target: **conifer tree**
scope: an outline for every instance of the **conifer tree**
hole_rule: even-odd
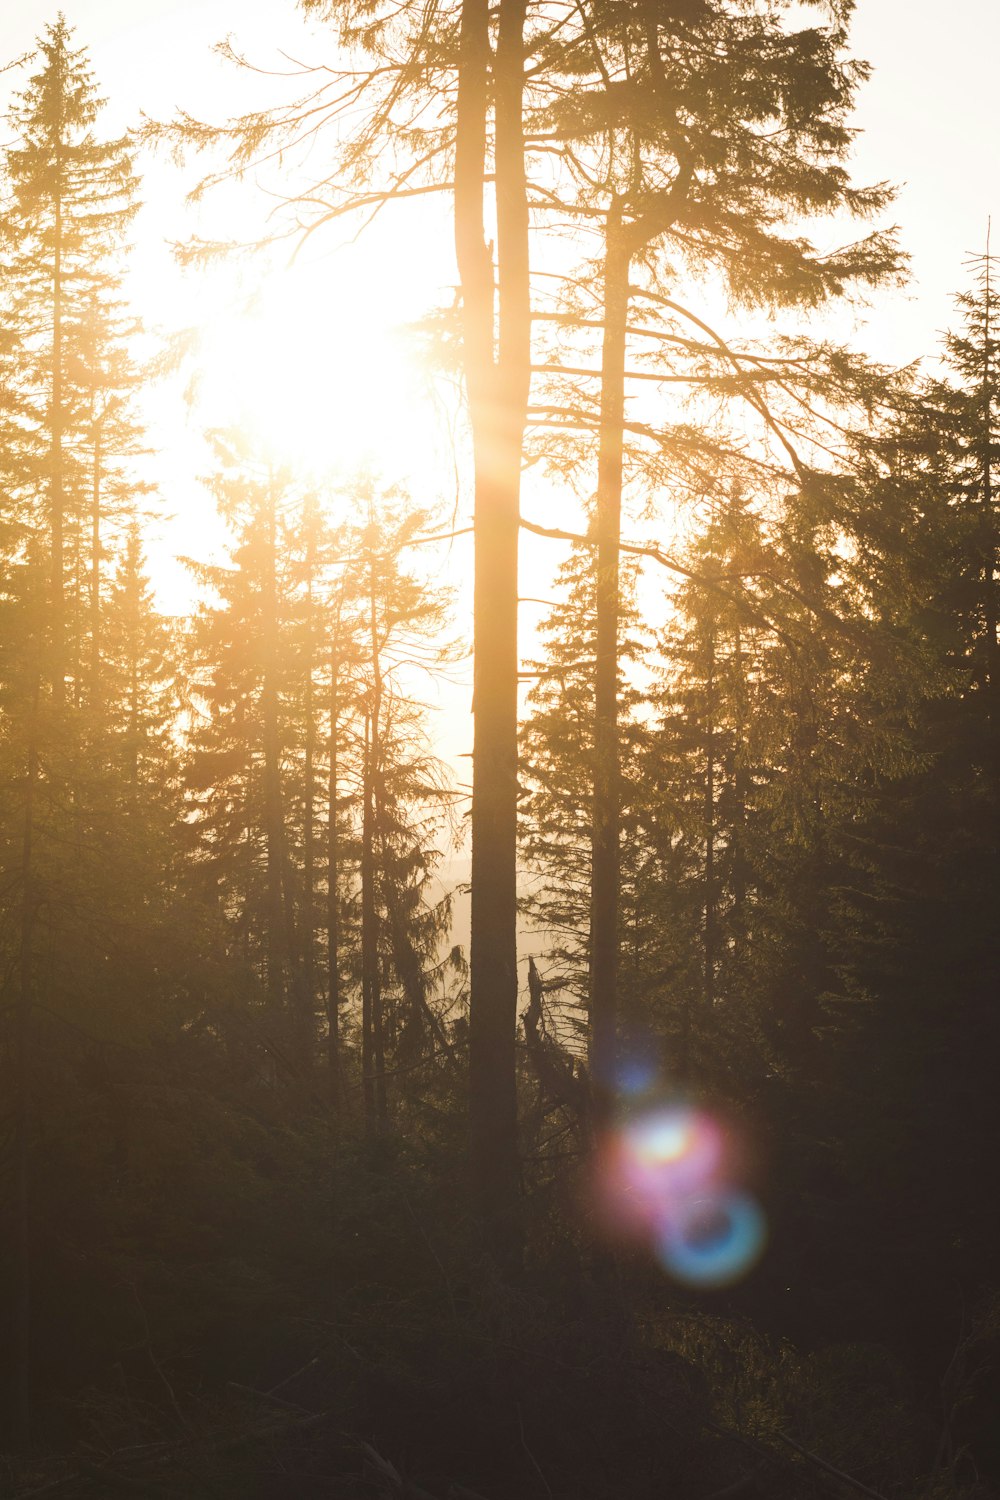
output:
[[[545,939],[546,983],[561,982],[560,1007],[572,996],[585,1016],[587,1010],[592,849],[590,835],[591,802],[593,797],[595,601],[592,553],[577,545],[556,576],[557,603],[539,627],[545,654],[525,665],[533,680],[527,696],[527,715],[521,736],[524,794],[521,809],[521,851],[529,881],[525,904],[531,922]],[[633,678],[647,666],[648,646],[635,599],[636,564],[631,559],[622,571],[622,645],[618,688],[623,740],[631,754],[625,754],[623,816],[634,821],[643,796],[636,782],[636,752],[643,736],[638,718],[642,695]],[[632,841],[626,875],[640,855],[637,844]]]
[[[197,713],[191,735],[187,777],[194,801],[199,844],[218,884],[224,911],[259,969],[262,987],[268,998],[271,1022],[301,1041],[300,1057],[309,1058],[310,1015],[302,1013],[304,1001],[298,945],[299,911],[288,824],[290,794],[287,771],[293,714],[297,709],[294,653],[290,650],[293,613],[286,545],[297,523],[300,499],[288,474],[254,455],[249,443],[236,433],[215,438],[218,467],[210,482],[218,504],[233,533],[233,564],[200,565],[194,571],[217,598],[202,605],[193,626],[191,690]]]
[[[124,452],[134,445],[136,430],[123,408],[136,379],[124,343],[131,329],[120,300],[120,258],[126,233],[137,209],[133,149],[126,137],[103,141],[94,134],[102,103],[83,49],[72,46],[72,30],[62,15],[38,38],[37,70],[12,106],[11,119],[17,138],[5,157],[7,203],[2,225],[2,253],[10,318],[19,342],[15,388],[19,421],[33,447],[35,461],[31,484],[39,534],[44,536],[50,582],[50,655],[47,680],[56,707],[64,702],[67,676],[81,669],[73,635],[82,635],[89,617],[93,659],[98,652],[102,499]],[[90,609],[82,621],[73,616],[74,536],[90,518]]]
[[[132,147],[125,138],[103,142],[96,133],[101,104],[83,49],[73,47],[71,30],[61,15],[39,38],[30,78],[9,112],[14,139],[4,152],[0,252],[4,322],[2,464],[6,481],[3,535],[3,598],[7,627],[0,677],[4,704],[4,879],[18,892],[19,932],[4,931],[5,950],[19,954],[21,1017],[17,1077],[21,1243],[39,1249],[31,1221],[46,1213],[45,1187],[31,1181],[26,1131],[36,1132],[53,1110],[52,1082],[66,1041],[52,1026],[78,1027],[89,1037],[147,1036],[155,1018],[127,992],[149,980],[158,924],[166,920],[166,869],[171,864],[170,756],[161,737],[142,766],[137,753],[129,824],[118,776],[126,759],[126,689],[109,665],[117,610],[109,563],[112,547],[125,562],[126,536],[144,490],[130,464],[142,437],[128,406],[138,380],[127,345],[135,327],[120,295],[126,232],[136,208]],[[139,634],[156,629],[135,538],[132,545],[133,621],[132,703],[137,726],[148,685],[149,656],[138,644]],[[31,1320],[22,1255],[17,1380],[24,1429],[30,1412]]]
[[[952,599],[941,599],[963,629],[966,658],[974,690],[982,694],[986,717],[997,735],[1000,668],[998,636],[998,540],[996,516],[997,465],[1000,460],[1000,413],[997,408],[998,365],[1000,361],[1000,263],[989,251],[972,261],[972,288],[955,298],[963,322],[959,331],[947,334],[945,352],[951,380],[933,383],[929,395],[937,438],[944,440],[953,535],[959,549]]]
[[[421,579],[406,561],[406,548],[429,527],[427,514],[409,507],[404,496],[377,493],[370,480],[359,494],[368,508],[368,524],[357,532],[345,578],[347,596],[356,599],[361,633],[358,645],[355,700],[361,721],[360,812],[360,863],[362,1034],[362,1076],[367,1127],[373,1136],[385,1130],[390,1112],[386,1079],[387,1059],[396,1058],[410,1065],[445,1042],[444,1024],[431,1003],[432,973],[442,971],[442,945],[450,924],[450,899],[433,896],[433,876],[441,855],[435,844],[447,821],[448,779],[428,746],[419,699],[414,698],[414,674],[443,669],[456,650],[442,635],[449,605],[446,592]]]
[[[862,1188],[861,1215],[889,1181],[900,1183],[900,1211],[883,1232],[894,1245],[920,1245],[907,1270],[906,1294],[944,1316],[933,1291],[943,1267],[970,1298],[989,1277],[1000,1235],[995,1203],[981,1194],[974,1143],[993,1138],[998,1128],[991,1061],[997,1050],[995,979],[998,968],[996,894],[1000,870],[1000,805],[994,683],[997,565],[994,498],[997,475],[997,264],[990,256],[973,258],[971,285],[956,298],[960,326],[944,339],[944,372],[903,392],[896,420],[882,426],[879,444],[869,452],[855,518],[857,553],[844,564],[893,650],[892,667],[854,682],[859,708],[893,718],[909,755],[874,785],[851,830],[860,853],[847,955],[873,1002],[863,1011],[848,1066],[878,1094],[879,1111],[845,1111],[849,1157]],[[932,1224],[921,1215],[919,1204],[929,1199],[937,1205]],[[969,1110],[954,1108],[957,1099],[977,1100]]]
[[[732,5],[726,0],[702,0],[657,14],[644,4],[596,6],[587,24],[560,44],[557,64],[577,85],[556,93],[542,116],[576,193],[561,199],[566,212],[604,215],[603,308],[585,311],[587,280],[574,282],[567,306],[550,315],[560,326],[601,329],[600,386],[595,394],[578,359],[561,361],[572,383],[532,410],[560,425],[591,427],[597,435],[596,567],[599,599],[592,961],[592,1057],[598,1074],[612,1076],[617,986],[619,817],[617,811],[619,755],[616,715],[617,596],[627,432],[638,429],[626,419],[629,349],[649,338],[659,343],[663,376],[705,389],[725,367],[726,406],[744,402],[761,420],[782,461],[791,458],[792,481],[801,481],[805,468],[785,435],[785,416],[776,422],[768,412],[767,360],[743,368],[729,338],[715,335],[699,315],[697,283],[717,275],[732,303],[753,306],[812,305],[895,274],[897,257],[890,239],[880,232],[834,256],[818,252],[798,230],[803,216],[835,211],[868,218],[889,200],[884,186],[856,189],[841,165],[851,137],[845,117],[865,68],[843,58],[850,4],[835,6],[828,27],[790,25],[784,4]],[[677,430],[658,441],[671,489],[683,488],[695,463],[721,476],[738,446],[723,439],[715,449],[705,429],[697,436]],[[648,312],[667,311],[668,326],[657,328]],[[827,399],[836,400],[837,380],[827,380]],[[679,293],[681,276],[695,283]],[[698,369],[687,364],[696,346]]]

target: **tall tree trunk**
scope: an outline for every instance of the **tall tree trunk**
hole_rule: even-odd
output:
[[[383,768],[381,742],[383,683],[378,603],[379,595],[375,548],[376,524],[373,510],[370,506],[369,521],[372,544],[369,558],[368,602],[372,684],[370,723],[369,754],[366,760],[367,776],[364,791],[365,826],[364,835],[368,872],[370,926],[369,949],[369,973],[374,1082],[375,1116],[379,1132],[384,1131],[388,1118],[385,1070],[385,1027],[381,975],[379,899],[376,883],[378,876],[377,850],[380,824],[380,788]]]
[[[276,523],[276,506],[273,482],[268,487],[264,520],[264,549],[261,584],[262,624],[264,655],[261,698],[267,885],[267,938],[268,996],[275,1013],[282,1007],[285,995],[286,938],[283,894],[284,836],[280,763],[280,739],[277,676]]]
[[[494,86],[496,117],[495,180],[496,184],[499,306],[499,361],[493,359],[494,290],[492,261],[483,226],[490,49],[488,0],[462,0],[455,170],[455,231],[464,320],[464,360],[473,442],[475,477],[474,645],[470,1062],[470,1150],[477,1207],[499,1253],[510,1260],[519,1254],[515,1041],[517,1005],[516,930],[517,678],[517,566],[521,453],[530,373],[530,300],[528,280],[528,224],[522,128],[524,0],[500,0]]]
[[[84,672],[83,668],[85,644],[82,623],[87,615],[87,607],[84,602],[87,589],[84,579],[85,567],[82,517],[70,526],[68,542],[71,560],[70,569],[71,581],[67,599],[64,594],[64,610],[71,622],[71,628],[67,633],[71,638],[71,644],[64,653],[66,675],[72,679],[71,703],[77,711],[82,707],[85,695]],[[78,763],[74,754],[74,775],[71,779],[76,796]],[[78,732],[74,737],[74,752],[79,750]],[[64,534],[64,556],[67,549],[67,540]]]
[[[128,697],[127,761],[130,808],[133,813],[137,807],[140,728],[140,627],[141,605],[139,587],[139,538],[137,522],[133,524],[128,537],[126,562],[127,582],[125,605],[127,613]]]
[[[597,501],[595,728],[590,955],[590,1063],[597,1124],[606,1113],[615,1084],[620,883],[620,736],[618,712],[619,573],[624,432],[625,368],[631,268],[636,256],[671,227],[686,198],[692,178],[691,160],[679,161],[676,179],[640,216],[625,223],[625,202],[620,194],[614,194],[606,216],[603,324]],[[664,86],[657,25],[646,24],[648,63],[655,89]],[[633,172],[633,187],[642,174]]]
[[[732,971],[738,984],[743,982],[747,948],[747,881],[748,877],[747,816],[749,777],[747,757],[747,704],[745,667],[741,627],[737,620],[734,635],[735,690],[734,694],[735,718],[734,769],[734,804],[732,843],[733,919],[734,941]]]
[[[101,560],[101,503],[102,469],[101,432],[95,413],[93,419],[94,435],[91,482],[91,563],[90,592],[91,686],[90,699],[92,706],[99,707],[102,695],[100,630],[101,620],[100,596]]]
[[[715,725],[715,624],[712,620],[709,625],[707,671],[706,678],[705,741],[706,765],[704,803],[705,843],[704,896],[704,1000],[707,1008],[714,1006],[715,997],[717,926],[717,898],[715,872],[715,855],[716,833],[715,804],[716,741]]]
[[[40,682],[37,672],[33,682],[28,724],[21,860],[21,900],[16,1027],[15,1167],[17,1226],[15,1308],[15,1415],[20,1442],[26,1447],[30,1444],[32,1421],[32,1306],[29,1132],[31,1111],[30,1082],[34,980],[33,963],[34,923],[37,908],[33,865],[34,809],[39,767],[37,735]]]
[[[327,878],[327,907],[326,912],[327,942],[327,1054],[330,1099],[335,1112],[339,1112],[341,1100],[339,927],[338,889],[339,885],[338,788],[339,771],[338,754],[339,706],[339,617],[335,625],[330,664],[328,767]]]
[[[262,623],[264,638],[264,673],[262,689],[262,709],[264,756],[265,824],[267,844],[269,997],[276,1006],[286,1000],[290,1009],[291,1032],[298,1063],[307,1069],[312,1061],[313,1025],[310,997],[306,996],[295,909],[295,884],[286,831],[281,766],[281,737],[278,681],[279,673],[279,639],[277,581],[277,515],[274,476],[269,477],[265,519],[265,549],[262,584]]]
[[[604,1116],[615,1083],[620,867],[620,761],[618,691],[619,576],[622,483],[626,327],[628,311],[630,257],[622,228],[620,203],[615,200],[607,219],[596,529],[596,643],[591,917],[590,926],[590,1063],[598,1122]]]
[[[316,739],[314,679],[314,615],[315,523],[310,513],[306,519],[306,609],[304,706],[305,720],[304,744],[303,835],[303,878],[304,884],[302,930],[304,997],[309,1017],[314,1013],[315,999],[315,763]]]
[[[63,336],[62,213],[61,193],[55,194],[52,364],[51,383],[49,496],[50,500],[51,562],[51,635],[52,647],[51,666],[53,703],[57,710],[63,708],[65,697],[64,517],[64,485]]]
[[[991,262],[988,239],[985,263],[983,403],[983,450],[982,469],[984,620],[986,642],[984,673],[988,712],[995,732],[998,727],[998,697],[1000,693],[1000,644],[998,636],[997,581],[997,541],[993,487],[993,397],[990,351],[992,303]]]
[[[299,925],[296,914],[295,872],[290,854],[284,822],[283,799],[279,804],[280,817],[281,888],[284,950],[287,962],[293,1039],[298,1063],[305,1070],[310,1070],[313,1061],[314,1035],[314,1017],[311,992],[306,984],[304,964],[299,939]]]
[[[371,1140],[381,1134],[387,1117],[387,1104],[384,1070],[384,1043],[379,946],[379,928],[376,883],[376,818],[375,767],[377,739],[373,712],[366,715],[363,775],[362,845],[361,863],[362,929],[362,1076],[366,1136]]]

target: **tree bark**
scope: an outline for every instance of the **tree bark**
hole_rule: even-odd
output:
[[[991,318],[992,307],[991,262],[988,245],[985,267],[983,398],[983,450],[982,469],[984,620],[986,643],[984,673],[988,714],[995,732],[998,725],[998,695],[1000,691],[1000,642],[998,636],[997,583],[997,542],[993,485],[993,407],[992,372],[990,360]]]
[[[58,710],[64,706],[65,693],[64,520],[63,451],[64,423],[62,381],[63,343],[62,332],[63,310],[62,261],[62,193],[57,190],[55,197],[53,284],[53,321],[50,432],[50,473],[49,480],[51,548],[51,628],[52,650],[51,670],[53,703]]]
[[[717,925],[717,901],[715,871],[716,824],[715,817],[715,782],[716,760],[715,727],[715,621],[709,621],[708,660],[706,679],[705,742],[706,765],[704,810],[705,826],[704,913],[704,1000],[707,1008],[714,1006],[715,999]]]
[[[93,707],[98,708],[102,699],[100,628],[101,624],[100,590],[101,508],[102,468],[101,429],[96,417],[96,401],[92,419],[94,431],[91,484],[91,567],[90,588],[91,682],[90,701]]]
[[[303,868],[304,883],[302,932],[303,938],[303,986],[308,1014],[312,1014],[315,1002],[315,767],[316,741],[314,674],[314,616],[315,522],[310,512],[306,514],[306,607],[304,709]]]
[[[620,869],[620,757],[618,703],[619,570],[621,517],[626,331],[629,300],[630,255],[622,228],[620,203],[616,202],[607,215],[596,530],[596,640],[591,914],[590,929],[590,1064],[596,1114],[600,1123],[615,1087]]]
[[[127,760],[130,812],[134,814],[137,806],[140,733],[140,620],[141,612],[139,574],[139,554],[140,548],[138,528],[134,523],[128,538],[126,559],[127,575],[126,607],[128,668],[128,707]]]
[[[267,966],[268,998],[275,1013],[281,1009],[284,1001],[286,952],[283,892],[284,835],[280,771],[280,730],[278,720],[276,562],[276,506],[273,482],[268,483],[265,507],[261,587],[262,627],[264,654],[261,700],[267,885]]]
[[[335,624],[330,666],[328,774],[327,875],[327,1057],[330,1099],[335,1113],[339,1113],[341,1101],[339,924],[338,888],[339,880],[338,791],[339,665],[339,618]]]
[[[387,1100],[385,1078],[383,1010],[381,986],[375,852],[377,827],[375,780],[376,776],[377,736],[374,713],[366,715],[363,779],[362,844],[361,867],[362,902],[362,1076],[366,1136],[371,1140],[381,1135],[387,1122]]]
[[[16,1017],[15,1192],[17,1226],[15,1308],[15,1416],[19,1439],[23,1447],[30,1445],[32,1421],[32,1303],[29,1133],[31,1108],[30,1079],[32,1041],[31,1032],[34,987],[33,952],[36,905],[33,862],[34,807],[39,768],[37,735],[40,682],[37,673],[32,686],[32,698],[29,712],[21,859],[21,910],[19,952],[19,982]]]
[[[470,1150],[474,1189],[480,1215],[500,1256],[515,1260],[519,1253],[519,1167],[517,1151],[515,1044],[517,1005],[516,932],[517,676],[517,567],[521,452],[530,375],[530,300],[528,282],[528,223],[522,129],[524,0],[500,0],[494,86],[496,117],[495,179],[496,183],[499,305],[499,360],[494,360],[494,291],[492,257],[485,241],[484,210],[490,46],[488,0],[462,0],[455,168],[455,238],[463,303],[464,361],[474,453],[475,503],[471,996],[470,1017]]]
[[[733,778],[735,795],[732,840],[733,921],[733,954],[732,971],[738,984],[743,982],[747,948],[747,888],[748,866],[747,835],[747,811],[750,780],[747,759],[747,707],[746,674],[740,625],[737,620],[734,633],[734,656],[735,678],[734,706],[736,711]]]

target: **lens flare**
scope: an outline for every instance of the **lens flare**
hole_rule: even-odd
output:
[[[652,1091],[658,1081],[658,1070],[654,1061],[639,1055],[625,1058],[619,1065],[617,1077],[618,1093],[629,1098],[637,1098]]]
[[[629,1159],[653,1192],[659,1195],[678,1192],[702,1183],[718,1169],[722,1161],[723,1145],[721,1133],[713,1121],[703,1113],[681,1107],[651,1111],[624,1127],[624,1135]]]
[[[662,1104],[629,1116],[620,1126],[609,1132],[598,1160],[598,1200],[610,1231],[645,1241],[665,1270],[677,1280],[691,1286],[718,1287],[733,1283],[757,1261],[767,1239],[764,1215],[752,1197],[733,1186],[734,1167],[730,1140],[718,1121],[705,1111],[682,1104]]]
[[[655,1249],[659,1261],[676,1279],[693,1286],[716,1287],[728,1285],[739,1279],[759,1258],[766,1240],[765,1222],[760,1209],[750,1197],[741,1193],[728,1191],[692,1198],[672,1206],[670,1216],[664,1221]]]

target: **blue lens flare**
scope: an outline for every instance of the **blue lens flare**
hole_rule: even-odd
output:
[[[753,1199],[743,1193],[727,1191],[698,1196],[674,1205],[657,1238],[656,1253],[660,1263],[677,1279],[691,1286],[718,1287],[733,1284],[757,1262],[766,1242],[766,1228],[763,1214]]]
[[[618,1092],[628,1098],[636,1098],[648,1093],[656,1086],[659,1076],[656,1064],[650,1059],[639,1056],[625,1058],[619,1065],[617,1075]]]

